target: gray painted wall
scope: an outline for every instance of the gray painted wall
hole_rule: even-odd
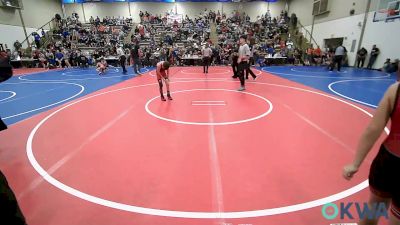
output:
[[[26,27],[38,28],[53,18],[56,13],[62,15],[61,0],[22,0],[23,4],[23,8],[22,13]],[[19,16],[18,11],[13,9],[0,8],[0,24],[12,25],[17,26],[22,26]]]
[[[368,0],[329,0],[328,8],[330,12],[324,15],[316,16],[315,23],[321,23],[342,18],[350,16],[350,10],[353,9],[355,10],[355,15],[357,15],[365,13],[366,8]],[[313,4],[314,0],[290,0],[289,7],[289,14],[294,13],[296,14],[300,21],[304,26],[311,25],[313,17],[312,14]],[[379,0],[372,0],[371,7],[371,11],[374,10]]]
[[[21,24],[20,19],[18,13],[18,11],[14,9],[2,8],[0,8],[0,24],[13,25],[20,26]]]
[[[215,10],[215,11],[220,10],[229,15],[235,10],[239,9],[248,13],[253,21],[258,16],[267,13],[268,5],[273,16],[278,16],[283,8],[284,10],[286,0],[279,0],[278,2],[269,4],[263,1],[247,3],[230,3],[208,2],[189,2],[167,3],[136,2],[130,2],[130,10],[134,21],[138,23],[139,19],[138,14],[140,10],[149,12],[153,14],[163,14],[168,11],[172,10],[175,11],[175,6],[179,14],[187,15],[192,18],[197,16],[204,11],[205,8]],[[96,3],[74,4],[65,4],[66,15],[70,16],[73,12],[78,13],[81,21],[84,21],[82,5],[84,9],[87,22],[91,16],[102,18],[106,16],[118,16],[129,17],[129,10],[128,5],[125,1],[124,3]]]

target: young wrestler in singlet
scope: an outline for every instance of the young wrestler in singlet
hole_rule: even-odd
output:
[[[391,204],[391,215],[389,221],[389,225],[400,225],[400,98],[399,100],[400,93],[399,84],[398,82],[389,87],[378,107],[372,120],[360,139],[356,155],[352,163],[344,167],[343,172],[343,176],[349,181],[358,170],[367,155],[382,133],[390,118],[391,121],[390,134],[381,145],[379,152],[371,164],[369,178],[370,193],[369,208],[373,209],[375,204],[385,203],[387,210]],[[374,225],[378,224],[378,219],[374,219],[365,218],[358,225]],[[396,73],[400,76],[400,67]]]
[[[157,64],[156,75],[157,73],[157,79],[159,84],[159,88],[162,102],[163,101],[167,101],[166,100],[163,93],[163,80],[167,88],[167,96],[168,100],[173,100],[170,94],[169,79],[169,71],[170,63],[166,61],[162,61]]]
[[[98,62],[96,66],[97,68],[98,74],[101,75],[105,73],[107,69],[107,63],[105,59],[103,58],[102,57],[101,61]]]

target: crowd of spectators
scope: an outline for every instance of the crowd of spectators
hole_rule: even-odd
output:
[[[133,24],[131,18],[112,17],[98,18],[90,17],[89,23],[81,23],[76,13],[65,19],[55,18],[51,37],[42,29],[40,34],[36,32],[32,34],[34,39],[31,57],[36,60],[38,66],[46,68],[85,66],[95,65],[101,58],[110,58],[118,59],[122,54],[128,58],[128,64],[132,64],[131,59],[133,50],[135,50],[140,66],[153,66],[159,61],[168,61],[173,65],[195,64],[193,57],[201,58],[201,51],[207,43],[212,50],[211,65],[231,65],[239,46],[239,36],[246,35],[251,52],[251,64],[259,66],[270,66],[274,59],[284,59],[283,62],[295,65],[325,65],[330,67],[334,64],[335,56],[335,49],[330,47],[322,49],[318,46],[311,45],[303,51],[295,45],[289,32],[290,26],[296,27],[297,17],[293,14],[290,18],[284,10],[276,17],[272,17],[269,11],[262,15],[257,16],[255,21],[251,21],[249,15],[235,11],[229,15],[223,13],[205,9],[201,14],[194,18],[184,17],[170,21],[177,16],[171,12],[158,15],[140,11],[139,15],[141,22],[132,28]],[[363,48],[357,52],[357,65],[363,67],[368,51]],[[11,57],[17,60],[21,58],[21,44],[17,41],[14,45],[15,50]],[[384,64],[382,71],[392,71],[396,63],[389,60]],[[212,23],[217,35],[217,39],[214,44],[210,38]],[[380,51],[372,50],[368,68]],[[348,66],[347,49],[340,63],[344,66]]]
[[[281,34],[288,34],[289,27],[288,23],[290,19],[284,11],[281,16],[276,18],[271,18],[269,12],[265,15],[258,17],[256,22],[250,22],[250,17],[245,14],[241,14],[236,11],[230,15],[205,9],[199,16],[193,19],[185,16],[180,23],[176,21],[172,23],[168,23],[169,12],[164,15],[153,15],[147,12],[140,12],[141,24],[138,25],[132,38],[132,42],[150,42],[143,49],[145,57],[145,63],[153,61],[150,59],[161,60],[169,60],[172,64],[181,65],[184,63],[183,59],[187,56],[201,56],[201,49],[208,43],[213,51],[211,62],[215,65],[226,65],[232,62],[232,53],[237,51],[239,36],[246,34],[248,37],[248,41],[253,50],[255,62],[261,65],[265,63],[264,56],[269,54],[270,56],[287,57],[288,53],[288,49],[294,49],[292,40],[284,41],[281,38]],[[218,35],[218,40],[214,44],[210,39],[210,26],[211,22],[215,24]]]
[[[103,57],[109,57],[117,55],[117,48],[123,44],[131,29],[132,20],[127,18],[106,17],[101,20],[99,17],[95,18],[91,17],[88,24],[80,22],[78,14],[74,14],[66,19],[55,19],[51,35],[43,30],[41,36],[36,32],[32,34],[34,41],[32,44],[32,51],[31,56],[35,61],[37,66],[47,68],[84,66],[95,65],[96,61]],[[18,59],[23,54],[20,49],[20,43],[16,42],[15,52],[13,54],[13,59]]]

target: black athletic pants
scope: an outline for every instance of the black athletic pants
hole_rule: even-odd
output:
[[[338,65],[338,71],[342,70],[341,69],[343,58],[343,56],[339,55],[335,56],[334,55],[333,64],[331,68],[331,71],[333,71],[337,63]]]
[[[238,72],[238,64],[236,63],[232,63],[231,67],[232,66],[233,73],[233,77],[235,78],[239,77]]]
[[[369,61],[368,66],[367,64],[367,69],[372,69],[373,66],[377,58],[377,56],[372,56],[371,54]]]
[[[249,66],[248,62],[241,62],[240,64],[239,62],[238,69],[238,73],[241,85],[243,88],[245,85],[245,72],[248,68]]]
[[[126,56],[122,55],[121,57],[120,55],[120,64],[123,70],[123,73],[127,73],[126,66]]]
[[[357,68],[360,68],[360,64],[361,64],[361,68],[363,68],[364,67],[365,57],[358,57],[357,60]]]
[[[208,69],[210,64],[211,58],[209,57],[203,57],[203,73],[208,73]]]

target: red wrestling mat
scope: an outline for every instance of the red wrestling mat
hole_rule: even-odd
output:
[[[13,69],[13,74],[16,75],[22,75],[41,72],[49,71],[43,68],[21,68],[19,69]]]
[[[200,67],[171,68],[171,88],[173,101],[161,102],[158,96],[158,86],[153,72],[100,91],[12,126],[9,130],[0,134],[1,168],[8,177],[30,225],[52,224],[57,225],[115,224],[154,225],[230,224],[277,225],[295,224],[304,225],[356,221],[338,219],[329,221],[321,215],[322,205],[331,202],[366,202],[369,195],[365,182],[373,153],[352,181],[345,181],[341,176],[342,167],[352,160],[359,137],[369,121],[368,109],[299,84],[259,71],[254,71],[261,76],[255,81],[247,81],[246,92],[236,92],[240,82],[231,78],[231,69],[227,67],[210,67],[208,75],[204,75]]]

